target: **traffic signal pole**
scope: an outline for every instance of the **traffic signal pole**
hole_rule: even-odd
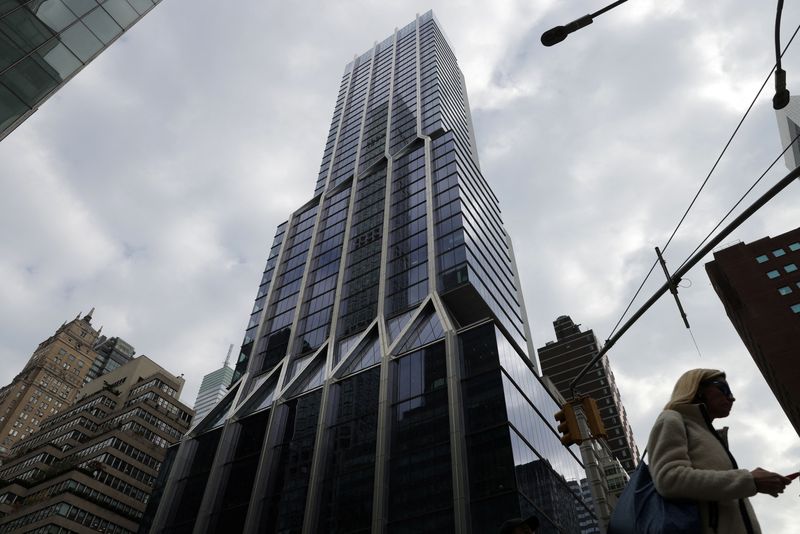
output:
[[[605,442],[587,439],[580,443],[579,448],[584,466],[596,516],[601,532],[606,532],[612,510],[616,503],[616,497],[609,492],[607,480],[604,474],[601,461],[609,456],[608,451],[604,448]],[[576,405],[575,412],[580,431],[584,435],[591,436],[591,430],[582,405]]]
[[[690,258],[679,268],[674,273],[662,287],[656,291],[654,295],[637,310],[626,323],[624,323],[617,333],[608,338],[599,352],[580,372],[569,385],[573,398],[577,397],[576,385],[579,381],[608,351],[637,320],[662,296],[673,286],[677,286],[683,276],[719,244],[724,239],[764,205],[787,187],[793,181],[800,176],[800,166],[798,166],[766,192],[707,243],[703,248]]]

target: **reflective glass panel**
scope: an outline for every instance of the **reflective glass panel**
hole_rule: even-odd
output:
[[[62,0],[77,16],[82,16],[90,10],[98,5],[95,0]]]
[[[380,362],[381,358],[381,352],[380,341],[377,335],[372,335],[364,345],[359,349],[359,353],[352,361],[344,372],[343,375],[351,374],[376,364]]]
[[[330,438],[322,490],[321,522],[323,527],[320,531],[329,532],[368,532],[371,523],[380,381],[380,369],[376,367],[345,380],[335,386],[335,414],[332,425],[328,431]]]
[[[321,390],[289,401],[283,407],[285,418],[285,424],[279,444],[272,451],[279,471],[276,483],[266,502],[268,503],[265,524],[260,525],[259,532],[300,532],[302,527],[315,440],[321,397]]]
[[[110,43],[114,38],[122,32],[122,28],[109,16],[107,12],[101,9],[96,9],[82,19],[92,32],[106,44]]]
[[[82,63],[61,43],[57,41],[53,41],[36,52],[46,64],[56,71],[62,80],[67,78],[81,67]]]
[[[423,518],[436,510],[446,509],[452,505],[452,480],[449,435],[449,424],[444,343],[439,343],[397,360],[397,371],[395,375],[394,394],[395,403],[392,408],[392,422],[391,451],[389,481],[389,508],[390,532],[394,530],[390,525],[397,519],[407,520],[416,516],[423,525]]]
[[[0,83],[0,130],[4,129],[10,125],[18,118],[30,109],[29,108],[4,86]]]
[[[442,325],[437,315],[430,310],[427,315],[417,324],[415,329],[408,335],[400,350],[396,352],[402,353],[427,344],[444,337],[444,333]]]
[[[21,5],[26,1],[24,0],[0,0],[0,16],[4,13],[9,12],[15,9]]]
[[[61,41],[83,62],[87,62],[96,53],[102,49],[103,45],[101,41],[95,37],[83,23],[79,22],[66,29],[60,36]]]
[[[337,356],[337,360],[339,360],[348,354],[353,347],[360,338],[360,335],[356,335],[345,339],[340,342]]]
[[[32,50],[42,44],[56,34],[39,20],[27,9],[23,8],[10,13],[0,20],[0,29],[22,49],[27,52]]]
[[[391,319],[387,322],[387,326],[389,337],[390,342],[394,341],[394,340],[416,310],[411,310]]]
[[[76,18],[72,11],[68,9],[61,0],[47,0],[37,5],[35,3],[29,4],[34,11],[37,17],[55,31],[60,31],[73,22]]]
[[[153,6],[153,2],[149,0],[130,0],[130,3],[139,14],[143,14]]]
[[[310,374],[305,377],[302,384],[296,394],[304,393],[322,385],[324,381],[325,367],[325,359],[319,356],[317,361],[311,364],[314,368],[311,370]]]
[[[133,8],[124,0],[107,0],[102,3],[103,8],[124,28],[126,28],[132,24],[139,16]]]
[[[253,396],[252,407],[247,410],[248,413],[262,410],[271,406],[274,399],[276,381],[271,381],[271,383],[266,386]]]
[[[40,100],[59,84],[58,74],[48,67],[46,68],[32,57],[28,57],[10,69],[1,77],[0,81],[9,88],[30,107],[36,107]]]
[[[0,71],[12,64],[23,56],[24,52],[15,44],[13,40],[0,31]]]

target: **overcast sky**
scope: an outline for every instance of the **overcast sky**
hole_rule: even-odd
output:
[[[606,2],[536,0],[483,2],[445,1],[286,2],[242,0],[233,9],[209,0],[165,0],[0,144],[0,362],[0,383],[9,383],[41,341],[63,322],[96,306],[94,323],[187,380],[182,399],[192,406],[203,375],[221,366],[230,343],[239,347],[276,225],[311,197],[344,64],[432,7],[447,33],[466,79],[483,173],[497,194],[514,243],[536,348],[555,338],[551,321],[564,313],[605,340],[686,207],[773,64],[774,2],[637,0],[619,6],[552,49],[540,45],[542,31],[600,9]],[[725,369],[738,401],[730,418],[732,451],[743,468],[762,467],[784,473],[800,470],[800,441],[729,322],[701,264],[688,274],[680,292],[700,353],[685,328],[670,297],[662,299],[610,352],[610,360],[640,448],[680,372],[696,366]],[[770,83],[665,255],[673,271],[781,151]],[[794,184],[730,236],[728,244],[784,233],[800,224],[800,192]],[[760,495],[752,499],[765,532],[799,533],[800,485],[796,482],[780,499]],[[792,45],[784,58],[790,91],[800,95],[800,44]],[[788,1],[783,16],[783,44],[800,23],[800,5]],[[788,171],[780,161],[755,191],[763,192]],[[643,293],[646,298],[665,281],[657,272]]]

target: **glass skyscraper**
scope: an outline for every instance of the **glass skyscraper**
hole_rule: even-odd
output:
[[[0,0],[0,141],[26,119],[50,96],[157,4],[161,0]]]
[[[480,170],[464,80],[454,55],[433,14],[428,12],[346,65],[313,197],[279,226],[266,265],[229,393],[172,452],[171,467],[150,531],[171,533],[208,532],[352,533],[493,532],[508,517],[538,514],[544,532],[581,532],[580,506],[591,514],[574,483],[585,477],[577,449],[560,445],[552,414],[559,410],[554,398],[539,380],[510,242],[502,223],[498,201]]]

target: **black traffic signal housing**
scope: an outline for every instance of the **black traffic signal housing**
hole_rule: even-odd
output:
[[[569,446],[573,444],[580,444],[583,440],[573,406],[569,403],[566,403],[559,412],[555,413],[555,420],[559,423],[557,429],[562,435],[560,439],[561,443],[565,446]]]
[[[607,438],[607,434],[596,401],[592,398],[586,395],[581,401],[583,412],[590,430],[591,436],[594,438]]]

